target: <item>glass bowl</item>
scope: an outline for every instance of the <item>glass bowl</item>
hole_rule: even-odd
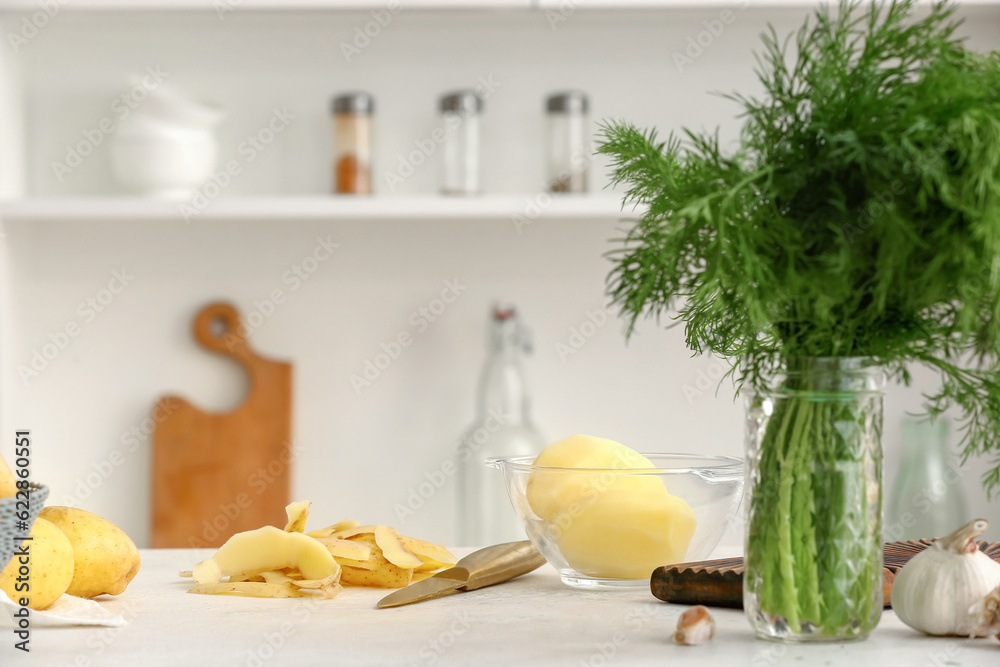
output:
[[[503,473],[508,495],[525,528],[528,538],[560,575],[563,582],[577,588],[624,588],[648,586],[651,573],[657,566],[708,559],[737,513],[743,496],[744,468],[742,459],[724,456],[642,453],[656,467],[645,469],[621,469],[563,468],[531,465],[535,457],[527,456],[489,459],[486,463]]]

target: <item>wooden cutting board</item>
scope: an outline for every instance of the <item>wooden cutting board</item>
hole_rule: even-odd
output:
[[[206,349],[233,359],[246,369],[249,385],[245,402],[231,412],[218,414],[204,412],[179,396],[161,397],[154,410],[153,475],[153,521],[152,544],[154,548],[218,547],[236,532],[272,525],[285,526],[284,506],[289,503],[291,403],[292,365],[269,360],[255,354],[241,334],[237,309],[227,303],[213,303],[200,311],[194,321],[194,337]]]
[[[717,560],[685,563],[657,568],[651,576],[651,590],[653,595],[663,601],[684,604],[737,608],[742,608],[743,558],[730,558]],[[884,598],[886,606],[890,606],[891,587],[896,574],[911,557],[930,546],[933,540],[923,540],[888,543],[884,545]],[[1000,563],[1000,542],[990,544],[982,540],[979,544],[979,549]]]

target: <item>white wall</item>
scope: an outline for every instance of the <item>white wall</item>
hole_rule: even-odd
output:
[[[196,348],[189,334],[192,315],[209,299],[230,299],[245,313],[274,288],[284,289],[289,300],[252,335],[258,351],[295,362],[295,436],[304,451],[294,469],[294,497],[314,500],[316,521],[346,517],[400,525],[392,508],[445,459],[472,415],[474,386],[485,352],[485,324],[489,305],[498,298],[514,302],[535,332],[537,353],[528,365],[538,423],[552,439],[581,431],[612,437],[639,449],[742,454],[742,410],[729,387],[688,400],[683,390],[711,368],[711,360],[689,357],[681,331],[644,326],[627,347],[613,317],[576,355],[561,361],[554,347],[604,303],[605,253],[615,226],[599,222],[541,222],[518,234],[509,221],[397,222],[137,222],[7,222],[4,243],[11,295],[3,429],[32,428],[36,444],[35,477],[53,486],[55,502],[73,495],[163,393],[178,392],[207,409],[224,410],[238,402],[243,382],[236,366]],[[237,145],[266,122],[274,106],[291,109],[297,119],[232,184],[226,195],[324,193],[328,183],[327,101],[334,92],[362,87],[377,96],[379,174],[434,128],[437,94],[492,74],[502,85],[486,103],[485,180],[490,192],[536,192],[542,179],[542,100],[548,91],[575,86],[591,92],[594,119],[615,115],[662,128],[722,126],[725,138],[735,136],[734,107],[706,90],[755,90],[750,52],[766,19],[784,33],[801,22],[799,11],[742,12],[692,65],[679,72],[672,59],[719,9],[666,14],[575,12],[552,31],[543,13],[403,13],[350,65],[337,47],[368,19],[365,14],[230,15],[221,23],[214,14],[122,16],[62,14],[24,49],[28,193],[49,196],[113,193],[106,141],[61,183],[50,167],[109,111],[128,74],[157,64],[170,73],[169,81],[227,106],[231,116],[220,132],[224,158],[238,158]],[[149,537],[149,449],[144,445],[78,503],[115,521],[144,545]],[[408,325],[409,314],[438,295],[443,281],[455,277],[469,289],[361,396],[353,391],[348,377]],[[428,539],[453,540],[450,486],[401,527]],[[25,384],[10,374],[71,320],[81,324],[81,332],[38,377]],[[887,489],[898,464],[902,413],[919,405],[918,391],[890,393],[885,442]],[[280,277],[327,235],[342,248],[295,292]],[[76,308],[124,267],[136,279],[90,323]],[[973,45],[996,47],[1000,19],[995,11],[975,15]],[[1000,525],[1000,507],[984,499],[973,464],[966,488],[974,509]],[[435,191],[437,171],[428,164],[400,187],[401,194]],[[595,191],[605,182],[604,168],[595,168]]]

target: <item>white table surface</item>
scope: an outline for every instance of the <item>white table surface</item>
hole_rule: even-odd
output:
[[[142,550],[143,569],[123,596],[100,598],[104,606],[130,620],[125,628],[37,628],[32,631],[30,655],[13,649],[14,638],[7,629],[0,636],[0,666],[19,665],[97,667],[212,666],[240,667],[332,665],[355,666],[494,665],[600,667],[607,665],[797,666],[905,667],[1000,666],[1000,641],[924,637],[903,626],[888,609],[869,640],[847,644],[785,645],[755,640],[741,611],[713,609],[717,625],[716,639],[699,647],[678,646],[670,640],[683,607],[657,601],[647,589],[591,592],[567,588],[549,566],[505,584],[394,609],[376,610],[375,603],[389,591],[349,587],[331,601],[188,595],[189,581],[179,579],[177,572],[212,554],[210,550]]]

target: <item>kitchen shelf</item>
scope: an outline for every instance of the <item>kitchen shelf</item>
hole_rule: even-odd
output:
[[[230,12],[255,11],[300,11],[321,10],[326,11],[379,10],[388,8],[388,0],[72,0],[59,11],[204,11],[223,14]],[[399,0],[400,11],[450,9],[531,9],[537,0]],[[0,11],[39,11],[37,0],[0,0]]]
[[[576,9],[596,9],[607,10],[630,9],[650,9],[654,10],[677,9],[696,9],[716,7],[722,9],[730,9],[735,13],[741,10],[752,10],[782,8],[814,8],[824,4],[824,0],[572,0],[571,5]],[[544,10],[556,10],[567,5],[567,0],[536,0],[537,8]],[[1000,6],[1000,0],[960,0],[960,5],[975,5]],[[918,4],[931,5],[935,0],[919,0]],[[830,0],[826,0],[826,4],[831,4]]]
[[[526,9],[566,11],[566,8],[611,10],[634,9],[666,10],[673,9],[697,9],[714,7],[734,9],[810,8],[818,5],[820,0],[754,0],[742,8],[737,0],[575,0],[568,2],[564,0],[401,0],[401,10],[439,10]],[[337,11],[378,10],[387,8],[387,0],[74,0],[59,9],[68,12],[91,11],[139,12],[144,11],[209,11],[215,13],[231,11]],[[17,12],[39,12],[38,0],[0,0],[0,11]],[[1000,5],[1000,0],[962,0],[962,5]],[[930,4],[931,0],[927,0],[922,4]]]
[[[236,220],[474,220],[510,220],[515,221],[564,220],[615,221],[635,216],[628,210],[622,211],[620,197],[603,194],[581,196],[536,193],[528,195],[499,195],[470,198],[420,197],[363,198],[328,196],[219,198],[197,213],[187,208],[189,222]],[[67,198],[10,199],[0,202],[0,220],[9,222],[28,221],[111,221],[122,220],[155,221],[175,220],[183,224],[182,205],[191,205],[185,200],[163,200],[135,197],[81,197]]]

